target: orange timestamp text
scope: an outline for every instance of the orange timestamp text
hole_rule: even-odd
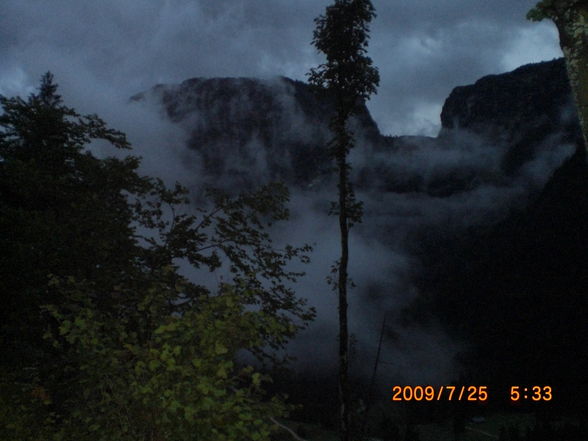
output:
[[[545,401],[551,401],[553,398],[553,392],[551,386],[539,386],[536,385],[532,386],[511,386],[510,391],[510,397],[512,402],[525,401],[532,401],[536,402]]]
[[[397,386],[392,387],[393,394],[392,401],[459,401],[484,402],[488,400],[488,386],[433,386],[429,385],[425,386]]]

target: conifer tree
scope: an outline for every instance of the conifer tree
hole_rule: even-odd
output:
[[[334,288],[338,290],[339,334],[339,374],[338,378],[340,423],[339,430],[342,441],[348,441],[351,437],[349,423],[350,394],[348,380],[348,364],[349,340],[347,314],[348,304],[347,300],[349,248],[348,242],[349,230],[353,224],[361,221],[362,213],[362,204],[356,200],[350,178],[350,165],[347,159],[348,153],[354,145],[353,133],[346,127],[350,117],[375,91],[379,83],[379,75],[370,58],[366,55],[369,37],[369,24],[375,16],[375,9],[370,0],[335,0],[334,4],[326,8],[326,13],[316,18],[312,44],[326,56],[326,62],[311,70],[308,75],[310,84],[323,91],[335,102],[335,113],[329,126],[334,135],[329,145],[330,154],[335,161],[338,174],[338,202],[332,204],[331,213],[338,214],[340,231],[341,257],[335,264],[332,271],[337,277],[329,278]]]
[[[292,285],[300,274],[285,268],[292,258],[307,262],[309,247],[275,249],[265,228],[273,222],[287,219],[287,188],[270,184],[253,193],[232,197],[213,191],[211,210],[187,210],[187,190],[179,185],[170,190],[160,180],[139,175],[140,157],[95,158],[88,143],[95,138],[108,142],[115,148],[130,149],[124,134],[111,129],[96,115],[83,116],[63,104],[51,74],[43,75],[40,89],[26,100],[0,96],[0,300],[0,439],[9,441],[56,440],[102,441],[185,440],[219,441],[231,439],[269,441],[274,416],[282,416],[287,407],[278,397],[269,401],[261,394],[266,377],[237,358],[245,350],[266,361],[315,314],[294,293]],[[232,277],[216,288],[190,281],[178,271],[179,260],[208,272],[228,265]]]

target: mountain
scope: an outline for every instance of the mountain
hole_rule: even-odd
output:
[[[330,164],[324,147],[329,139],[329,116],[333,109],[333,100],[317,98],[308,85],[283,77],[261,80],[247,78],[195,78],[187,80],[178,85],[158,85],[147,93],[135,95],[131,100],[155,99],[162,104],[168,117],[189,132],[188,147],[197,151],[201,154],[207,181],[217,184],[222,177],[223,185],[243,187],[265,181],[279,180],[302,188],[311,185],[313,181],[321,179],[328,171]],[[359,109],[352,123],[359,133],[372,143],[380,141],[379,131],[364,104]]]
[[[523,66],[507,74],[491,75],[482,78],[472,85],[455,88],[445,102],[441,115],[442,129],[439,137],[448,136],[453,130],[465,130],[477,133],[490,139],[494,142],[509,145],[509,151],[505,158],[504,167],[506,172],[513,173],[534,155],[543,142],[547,141],[552,144],[558,142],[572,142],[580,136],[580,130],[566,71],[564,59],[556,60]]]
[[[413,318],[427,310],[446,323],[455,335],[466,336],[471,348],[460,355],[472,381],[485,381],[508,397],[507,385],[548,383],[559,390],[556,406],[563,406],[581,411],[586,408],[588,387],[582,379],[588,369],[586,314],[588,310],[588,269],[584,263],[588,257],[588,170],[586,156],[563,59],[525,66],[506,74],[484,77],[473,85],[455,88],[445,103],[441,117],[443,125],[439,138],[449,137],[456,131],[472,132],[507,148],[502,165],[505,175],[515,174],[543,153],[567,144],[575,150],[538,190],[531,193],[527,203],[512,208],[510,215],[489,226],[478,227],[423,247],[419,287],[429,295],[421,297],[422,304],[413,308]]]
[[[391,371],[391,375],[421,383],[428,371],[424,365],[442,366],[439,353],[452,359],[452,345],[441,351],[437,325],[464,349],[457,354],[462,377],[500,388],[523,383],[551,384],[571,399],[588,368],[586,317],[588,313],[588,222],[588,169],[563,59],[519,67],[512,72],[486,76],[471,85],[456,87],[445,101],[441,115],[442,127],[437,137],[405,136],[383,137],[365,106],[360,106],[351,124],[358,146],[352,150],[353,180],[364,207],[364,223],[356,227],[359,280],[364,282],[358,294],[362,302],[357,322],[366,324],[356,330],[360,348],[368,348],[361,356],[371,356],[373,329],[385,311],[395,311],[396,340],[385,344],[383,351],[413,367],[410,372]],[[322,190],[332,191],[331,162],[324,148],[330,138],[328,127],[333,104],[328,96],[316,96],[307,84],[282,77],[262,80],[247,78],[193,78],[176,85],[160,85],[131,99],[155,103],[188,137],[187,147],[201,156],[201,181],[228,189],[243,189],[276,179],[285,181],[295,193],[318,201]],[[322,219],[315,203],[304,205],[299,216]],[[434,343],[429,355],[411,349],[422,342],[423,334]],[[319,339],[335,338],[329,334],[313,334],[312,348]],[[419,333],[407,331],[421,325]],[[324,275],[311,286],[323,283]],[[324,240],[319,230],[316,241]]]
[[[515,176],[520,169],[550,145],[569,142],[579,133],[562,59],[522,67],[510,73],[484,77],[473,85],[455,88],[445,102],[441,115],[442,128],[437,138],[414,136],[383,137],[365,106],[361,105],[351,123],[361,153],[354,153],[355,169],[354,179],[359,188],[388,192],[422,192],[438,196],[446,196],[482,185],[489,179],[494,180]],[[194,78],[175,85],[158,85],[149,91],[135,95],[134,101],[149,100],[160,104],[168,117],[189,135],[188,147],[201,155],[203,177],[206,182],[228,188],[246,188],[264,182],[279,180],[301,189],[323,186],[328,179],[331,165],[325,147],[330,138],[329,119],[333,109],[332,101],[325,97],[318,98],[307,84],[282,77],[263,80],[248,78]],[[466,155],[480,150],[480,143],[502,153],[497,170],[490,171],[474,159],[439,166],[432,164],[425,174],[421,159],[417,159],[417,165],[407,164],[411,157],[427,155],[431,151],[452,151],[457,144]]]

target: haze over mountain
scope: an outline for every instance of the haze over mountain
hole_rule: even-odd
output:
[[[513,260],[504,260],[510,246],[520,237],[509,227],[516,217],[534,225],[534,219],[549,217],[549,210],[572,211],[570,207],[551,203],[559,198],[565,204],[575,204],[576,198],[568,193],[564,201],[554,188],[570,177],[570,169],[586,167],[578,154],[571,159],[579,139],[579,128],[562,59],[524,66],[509,73],[484,77],[474,84],[455,88],[444,104],[441,116],[442,128],[437,137],[382,135],[364,105],[351,123],[357,141],[352,153],[353,177],[359,199],[365,203],[363,222],[352,230],[350,270],[356,286],[350,298],[351,331],[357,339],[355,361],[356,374],[368,374],[375,353],[379,327],[386,313],[388,326],[382,357],[393,362],[380,377],[382,385],[400,381],[418,384],[448,381],[480,365],[464,361],[474,345],[496,345],[496,338],[482,338],[494,328],[489,315],[481,325],[475,318],[499,288],[504,294],[491,309],[496,315],[513,300],[507,295],[515,270],[519,281],[536,277],[537,268],[513,266]],[[194,78],[175,85],[159,85],[132,98],[136,106],[157,105],[164,120],[170,121],[186,144],[180,154],[186,184],[197,191],[210,184],[234,192],[275,180],[283,180],[292,190],[292,221],[274,231],[278,241],[316,244],[307,276],[298,286],[297,292],[318,307],[318,320],[291,347],[300,370],[333,367],[336,351],[336,298],[324,281],[338,253],[336,220],[326,215],[335,190],[325,146],[330,137],[328,123],[332,106],[328,97],[317,98],[306,84],[283,77],[266,80],[247,78]],[[532,366],[533,352],[515,337],[511,349],[521,354],[519,366],[510,377]],[[479,273],[496,262],[502,258],[501,273],[487,273],[504,280],[500,287]],[[546,229],[533,227],[526,233],[525,244],[537,242]],[[491,240],[498,247],[476,259],[474,250],[487,250],[482,240]],[[536,370],[537,377],[557,367],[558,363]],[[506,326],[502,320],[496,335],[505,336]],[[541,292],[535,292],[536,301],[545,307]],[[566,236],[570,231],[555,229],[552,234]],[[539,203],[543,207],[540,216],[533,216]],[[551,247],[552,252],[566,253],[565,248]],[[530,314],[538,321],[546,311]],[[562,333],[568,335],[574,327],[573,323]],[[443,299],[450,289],[456,294]],[[504,367],[504,358],[494,365]]]

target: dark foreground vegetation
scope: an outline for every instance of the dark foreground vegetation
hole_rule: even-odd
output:
[[[287,285],[301,274],[287,271],[284,266],[293,259],[307,263],[309,247],[274,249],[264,227],[287,218],[287,190],[279,185],[265,186],[255,193],[231,197],[219,192],[210,192],[210,206],[196,215],[188,207],[188,193],[181,185],[169,190],[160,180],[138,175],[139,158],[121,155],[98,158],[92,154],[88,143],[99,139],[111,144],[114,152],[131,148],[122,133],[109,129],[97,115],[82,116],[63,104],[49,73],[43,77],[39,91],[26,99],[0,97],[3,112],[0,118],[0,294],[2,298],[0,330],[0,439],[9,441],[42,440],[265,440],[275,428],[274,418],[287,415],[288,406],[279,396],[267,397],[262,390],[268,378],[250,365],[238,361],[237,353],[248,352],[261,361],[276,361],[273,353],[309,321],[314,315]],[[227,267],[232,278],[212,287],[189,280],[178,272],[179,262],[191,265],[195,276]]]

